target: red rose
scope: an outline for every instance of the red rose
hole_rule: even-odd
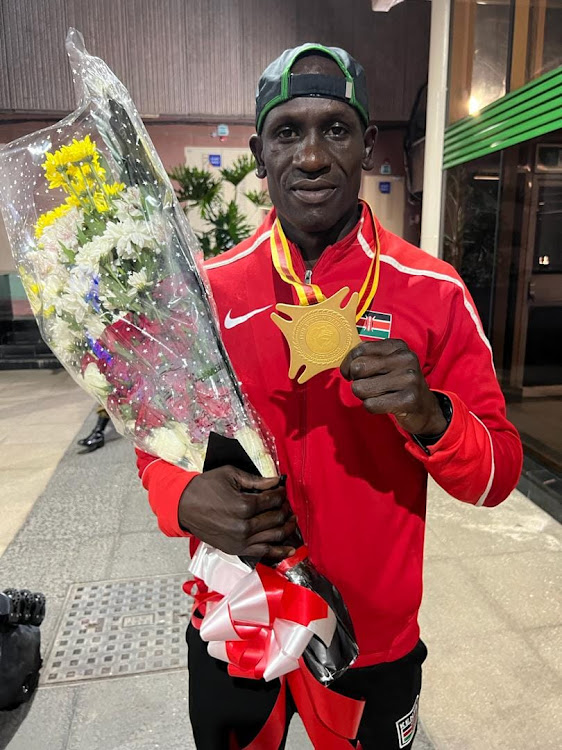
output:
[[[136,421],[136,425],[140,430],[148,432],[165,424],[167,420],[165,416],[158,410],[152,407],[150,403],[143,401],[138,410]]]
[[[97,358],[91,353],[87,353],[82,357],[80,365],[80,371],[83,376],[87,366],[91,363],[98,363]]]
[[[143,336],[132,320],[132,314],[128,313],[125,317],[113,323],[107,327],[100,338],[100,342],[102,342],[112,354],[120,347],[130,350],[134,347],[134,342]]]

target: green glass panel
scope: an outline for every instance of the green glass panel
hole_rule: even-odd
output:
[[[533,112],[533,116],[529,117],[529,112],[523,113],[503,124],[502,130],[494,129],[491,134],[483,133],[467,142],[458,142],[445,149],[445,160],[453,159],[468,149],[481,149],[485,148],[492,152],[504,147],[503,142],[520,133],[524,135],[526,131],[543,125],[547,126],[553,121],[558,121],[562,115],[562,96],[558,101],[553,103],[551,107]],[[550,132],[549,130],[543,132]]]
[[[562,100],[562,75],[560,81],[556,86],[549,88],[545,91],[525,100],[516,102],[507,110],[503,108],[495,108],[483,115],[473,119],[472,123],[467,123],[465,129],[447,133],[446,142],[448,146],[464,140],[468,131],[472,135],[477,132],[484,133],[492,128],[500,129],[506,120],[521,114],[528,116],[529,111],[547,106],[561,106]],[[471,130],[467,128],[472,124]]]
[[[562,66],[535,80],[486,107],[478,116],[466,118],[446,129],[444,144],[444,170],[466,162],[556,130],[562,126]]]
[[[562,85],[562,66],[554,70],[516,90],[487,106],[478,115],[465,117],[447,128],[447,138],[467,129],[472,129],[475,124],[495,116],[500,113],[505,113],[520,103],[528,101],[535,97],[558,88]]]
[[[455,159],[451,159],[444,163],[444,169],[448,169],[454,166],[468,162],[472,160],[526,141],[554,131],[562,128],[562,112],[557,119],[547,124],[531,129],[525,129],[509,139],[502,141],[500,145],[496,148],[487,147],[483,148],[476,147],[475,150],[468,150]]]

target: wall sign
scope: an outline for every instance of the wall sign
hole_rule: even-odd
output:
[[[219,154],[209,154],[209,162],[211,166],[220,168],[221,166],[221,155]]]
[[[382,194],[390,194],[391,192],[391,182],[385,181],[381,181],[379,184],[379,189]]]
[[[380,173],[383,175],[388,175],[392,174],[392,170],[390,162],[387,158],[381,165],[380,169]]]

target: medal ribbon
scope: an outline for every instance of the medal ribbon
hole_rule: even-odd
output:
[[[315,284],[303,282],[295,271],[288,242],[278,217],[273,226],[270,237],[270,244],[273,264],[282,280],[296,289],[300,306],[316,304],[325,300],[326,298],[319,286]],[[370,307],[378,286],[380,271],[380,242],[375,221],[372,218],[375,237],[375,247],[372,253],[371,262],[359,294],[359,301],[356,316],[358,322]]]

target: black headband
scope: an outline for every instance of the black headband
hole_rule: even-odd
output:
[[[305,96],[316,96],[334,99],[349,102],[353,93],[353,85],[342,76],[334,76],[323,74],[291,74],[289,78],[289,98]]]

